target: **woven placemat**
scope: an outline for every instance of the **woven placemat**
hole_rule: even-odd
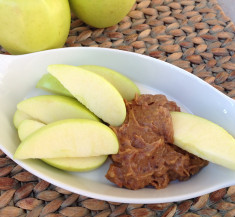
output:
[[[65,46],[69,47],[78,46],[106,47],[130,51],[148,55],[168,62],[178,66],[201,78],[230,97],[235,99],[235,26],[223,12],[215,0],[138,0],[133,9],[118,25],[104,29],[97,29],[89,27],[72,15],[71,31]],[[115,216],[125,217],[130,216],[140,217],[145,216],[183,217],[212,216],[217,217],[221,216],[230,217],[235,216],[235,185],[197,198],[179,202],[147,205],[143,204],[125,204],[101,201],[72,193],[43,181],[21,168],[0,151],[0,217],[26,216],[30,217],[43,216],[51,217],[74,216],[94,216],[98,217]],[[5,53],[4,49],[0,48],[0,53]]]

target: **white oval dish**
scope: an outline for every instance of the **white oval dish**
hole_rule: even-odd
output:
[[[142,93],[163,93],[170,99],[175,100],[184,110],[208,119],[222,126],[235,137],[235,101],[220,92],[202,80],[191,74],[177,67],[159,60],[146,56],[128,52],[111,49],[97,48],[79,48],[64,48],[17,56],[0,55],[0,147],[11,159],[19,143],[17,132],[13,125],[12,120],[18,102],[30,96],[46,93],[36,89],[35,86],[37,82],[46,71],[48,65],[53,64],[60,64],[81,65],[81,64],[105,66],[114,69],[127,76],[138,84]],[[83,173],[71,173],[62,171],[49,166],[39,160],[26,160],[22,161],[16,160],[16,163],[35,175],[55,185],[73,192],[97,199],[117,202],[130,203],[158,203],[179,201],[199,196],[235,184],[235,171],[218,166],[211,163],[196,175],[187,181],[181,182],[172,182],[167,188],[159,190],[148,188],[134,191],[125,189],[118,188],[104,177],[109,166],[109,161],[100,168],[94,171]]]

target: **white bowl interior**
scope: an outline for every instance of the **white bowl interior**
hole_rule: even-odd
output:
[[[59,49],[19,56],[0,56],[0,137],[0,147],[11,159],[19,142],[16,130],[13,125],[12,120],[18,102],[30,96],[42,94],[50,94],[34,88],[37,82],[43,74],[47,73],[47,66],[51,64],[67,64],[74,65],[89,64],[105,66],[114,69],[127,76],[137,83],[143,93],[163,93],[170,99],[175,100],[184,110],[206,118],[220,125],[230,132],[235,137],[235,102],[216,90],[200,79],[181,69],[161,61],[145,56],[127,52],[115,50],[99,48],[68,48],[66,49]],[[134,191],[118,188],[104,178],[110,162],[108,162],[100,168],[92,172],[80,173],[72,173],[66,172],[53,168],[38,160],[25,160],[23,161],[15,161],[20,165],[37,176],[51,183],[76,193],[95,198],[111,201],[131,203],[157,203],[178,201],[194,197],[231,185],[235,184],[235,171],[211,164],[189,180],[184,182],[173,182],[165,189],[157,190],[149,188]]]

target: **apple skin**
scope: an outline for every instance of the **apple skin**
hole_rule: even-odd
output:
[[[1,31],[0,38],[0,45],[11,54],[22,54],[34,52],[49,49],[58,48],[63,46],[67,38],[69,32],[70,26],[71,17],[69,4],[67,0],[0,0],[0,27]]]
[[[72,11],[77,15],[79,19],[92,26],[98,28],[103,28],[112,26],[116,24],[122,20],[128,13],[131,9],[133,5],[135,2],[135,0],[69,0]]]
[[[73,97],[71,93],[65,88],[64,87],[59,81],[50,74],[44,74],[40,80],[38,82],[36,86],[38,88],[40,88],[47,91],[61,95],[67,96],[69,97]]]
[[[88,157],[84,157],[78,158],[80,157],[68,158],[46,158],[42,159],[44,162],[52,166],[62,170],[76,172],[84,172],[93,170],[103,165],[108,157],[108,155],[101,155],[99,156]]]
[[[195,115],[181,112],[171,112],[172,119],[174,132],[174,144],[187,151],[197,156],[214,163],[235,170],[235,138],[231,135],[224,129],[218,125],[210,121]]]

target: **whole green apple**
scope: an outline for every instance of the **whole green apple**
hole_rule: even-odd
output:
[[[80,19],[86,23],[94,27],[101,28],[112,26],[116,24],[122,20],[125,17],[132,7],[135,1],[136,0],[69,0],[71,8],[73,11],[78,17]]]
[[[0,27],[1,31],[0,36],[0,45],[11,54],[22,54],[34,52],[49,49],[58,48],[63,46],[67,38],[69,32],[71,16],[69,4],[68,0],[0,0]]]

